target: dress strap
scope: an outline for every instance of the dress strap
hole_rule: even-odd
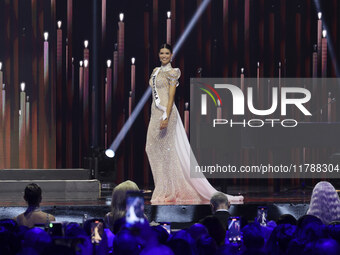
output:
[[[46,225],[48,226],[50,222],[49,218],[49,214],[47,212],[46,215]]]
[[[159,66],[155,72],[152,77],[152,81],[153,95],[155,102],[157,108],[163,111],[163,114],[161,118],[163,120],[167,119],[166,107],[160,104],[160,98],[159,98],[156,86],[156,78],[161,68]]]

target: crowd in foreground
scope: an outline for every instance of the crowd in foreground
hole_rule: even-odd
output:
[[[231,229],[228,198],[222,193],[215,193],[211,200],[212,215],[205,217],[189,228],[175,231],[169,233],[163,225],[150,224],[144,216],[144,220],[131,225],[127,221],[126,212],[126,194],[131,191],[138,191],[137,185],[129,180],[115,187],[112,197],[112,210],[102,219],[91,219],[85,222],[82,226],[77,223],[55,223],[55,217],[42,211],[38,208],[41,201],[41,188],[35,184],[31,184],[26,187],[24,197],[28,204],[27,211],[13,219],[6,219],[0,220],[0,254],[51,254],[110,254],[125,255],[165,254],[186,255],[197,254],[201,255],[240,254],[309,254],[314,255],[325,254],[332,255],[340,254],[340,210],[340,202],[338,194],[332,185],[327,182],[319,182],[314,188],[307,214],[298,219],[288,214],[281,215],[276,221],[261,222],[260,218],[248,223],[241,216],[240,225],[234,224],[235,229]],[[237,238],[230,238],[232,232],[236,231],[239,226],[240,233]]]

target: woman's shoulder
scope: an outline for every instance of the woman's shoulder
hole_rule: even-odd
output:
[[[105,218],[113,218],[113,216],[112,212],[108,212],[105,216]]]
[[[22,220],[24,216],[24,214],[23,213],[19,215],[12,219],[15,221],[17,221],[17,222]]]
[[[160,67],[155,67],[152,72],[151,76],[153,76],[153,75],[159,68]]]
[[[178,81],[181,74],[180,69],[178,68],[171,68],[168,72],[167,77],[170,86],[176,86],[176,88],[179,84],[179,82]]]
[[[104,220],[106,224],[111,225],[113,224],[113,216],[112,212],[108,212],[104,217]]]
[[[178,68],[172,68],[168,70],[168,76],[171,80],[171,78],[178,79],[180,77],[181,73],[180,69]]]

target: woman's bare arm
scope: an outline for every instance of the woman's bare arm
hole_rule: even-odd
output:
[[[172,109],[174,101],[176,89],[176,86],[169,86],[169,95],[167,107],[166,114],[167,112],[167,119],[161,121],[160,129],[163,129],[167,127],[168,125],[168,120],[170,116]]]

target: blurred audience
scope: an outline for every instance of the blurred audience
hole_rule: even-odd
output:
[[[153,226],[152,229],[157,238],[157,239],[159,243],[164,245],[166,244],[169,237],[169,234],[165,228],[160,225],[156,226]]]
[[[144,249],[140,254],[141,255],[170,255],[174,255],[174,254],[170,248],[164,245],[158,245],[156,246]]]
[[[35,227],[30,229],[25,232],[24,238],[22,242],[22,250],[20,254],[32,254],[30,253],[36,254],[34,253],[41,254],[44,250],[44,249],[50,247],[48,246],[52,244],[52,239],[50,235],[45,231],[39,228]]]
[[[188,231],[186,230],[180,230],[174,234],[170,237],[167,244],[171,249],[175,255],[193,255],[197,254],[197,251],[195,246],[195,242]]]
[[[202,236],[209,235],[207,228],[203,225],[199,223],[197,223],[193,225],[188,229],[188,232],[195,241],[198,241]]]
[[[246,250],[250,252],[255,252],[261,251],[264,247],[265,242],[264,241],[264,236],[261,230],[261,226],[256,223],[252,223],[254,224],[249,224],[243,228],[242,233],[243,231],[243,243]]]
[[[105,255],[109,254],[120,255],[220,255],[319,255],[323,254],[332,255],[340,254],[340,226],[337,214],[337,199],[331,185],[326,182],[319,182],[314,189],[310,208],[307,214],[296,220],[294,216],[289,214],[281,215],[276,222],[272,220],[261,226],[256,220],[252,223],[245,223],[238,225],[241,232],[237,237],[232,239],[226,238],[228,232],[222,222],[228,222],[229,214],[228,210],[229,204],[222,193],[215,193],[211,200],[211,206],[213,213],[187,229],[175,229],[170,233],[161,225],[151,227],[148,221],[126,224],[125,217],[125,203],[126,191],[139,189],[133,182],[128,181],[117,186],[113,194],[112,212],[107,215],[114,224],[110,227],[115,229],[116,235],[106,226],[103,219],[88,219],[82,226],[77,223],[59,223],[47,224],[55,217],[37,210],[41,201],[41,190],[37,184],[31,184],[26,187],[24,197],[28,204],[27,215],[23,214],[18,216],[15,221],[11,219],[0,219],[0,254],[13,255]],[[58,233],[54,231],[54,225],[62,228]],[[36,224],[44,224],[38,227],[28,228]],[[326,205],[322,200],[328,200],[330,205]],[[221,217],[217,217],[218,212],[222,212]],[[46,216],[41,219],[41,215]]]
[[[207,234],[203,234],[197,241],[197,254],[202,255],[208,255],[215,254],[217,251],[218,247],[215,240]]]
[[[273,230],[269,239],[266,245],[266,249],[268,254],[274,254],[272,255],[279,254],[285,254],[287,250],[288,246],[290,242],[294,237],[294,234],[296,230],[296,226],[295,225],[287,224],[280,224]]]
[[[297,224],[297,220],[296,219],[293,215],[289,214],[284,214],[282,215],[278,218],[278,219],[276,223],[278,224],[276,225],[285,224],[295,225]]]
[[[324,238],[322,239],[317,240],[314,242],[312,242],[307,245],[303,252],[303,254],[308,255],[322,255],[326,254],[329,255],[336,255],[340,254],[340,249],[339,245],[335,240],[328,238]]]
[[[206,217],[200,221],[200,224],[204,225],[208,231],[209,235],[213,238],[218,246],[220,246],[224,244],[226,236],[226,230],[225,228],[217,217],[213,216],[208,216]]]

